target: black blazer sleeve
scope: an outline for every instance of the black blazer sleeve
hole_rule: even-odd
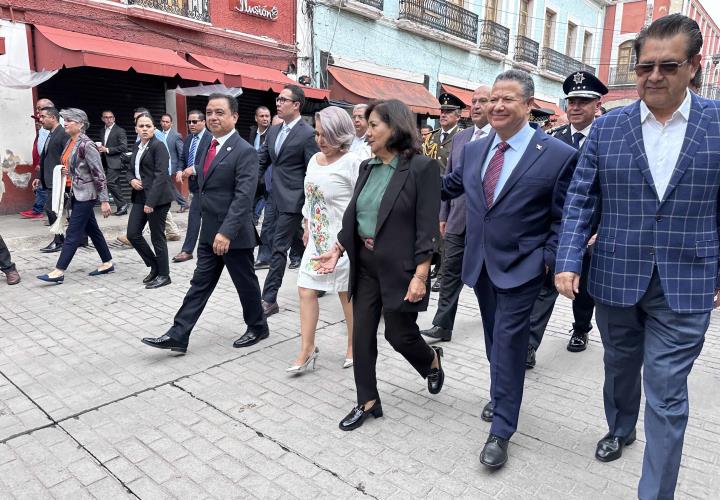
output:
[[[415,216],[416,233],[415,246],[415,266],[431,258],[436,249],[439,230],[437,218],[440,209],[441,197],[441,181],[436,162],[427,162],[418,166],[415,176],[417,194]]]
[[[166,203],[166,192],[170,182],[168,173],[169,155],[167,148],[158,139],[153,138],[152,143],[146,153],[140,161],[145,167],[141,173],[143,186],[145,192],[146,198],[145,204],[150,207],[154,207]]]
[[[250,147],[244,152],[240,158],[235,164],[235,186],[234,195],[228,211],[218,232],[226,236],[232,240],[236,239],[241,229],[245,216],[253,211],[253,204],[254,196],[257,184],[258,173],[257,162],[257,154],[254,148]]]
[[[128,149],[127,142],[127,135],[124,129],[123,129],[118,126],[116,124],[112,131],[116,133],[117,140],[113,144],[108,147],[109,151],[106,155],[109,156],[115,156],[127,153]]]

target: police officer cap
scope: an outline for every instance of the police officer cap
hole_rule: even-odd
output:
[[[578,71],[568,76],[563,84],[563,90],[568,98],[575,97],[594,99],[598,99],[609,92],[607,88],[595,75],[585,71]]]
[[[454,95],[446,92],[440,95],[438,99],[440,103],[440,107],[442,111],[452,111],[462,109],[466,107],[464,102]]]
[[[550,117],[555,113],[551,110],[540,108],[532,108],[530,114],[529,121],[533,123],[543,124],[550,120]]]

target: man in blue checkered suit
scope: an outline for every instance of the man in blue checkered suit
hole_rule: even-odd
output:
[[[597,300],[596,321],[603,339],[605,372],[604,403],[609,432],[597,445],[596,457],[603,462],[620,458],[624,446],[634,442],[641,397],[641,368],[644,364],[645,426],[646,447],[638,493],[640,499],[673,499],[688,416],[687,378],[702,346],[720,283],[719,269],[718,196],[720,185],[720,103],[700,98],[686,88],[700,66],[702,35],[696,22],[676,13],[657,20],[639,34],[635,42],[637,87],[641,100],[598,119],[587,140],[566,198],[563,226],[557,258],[555,283],[560,293],[572,299],[578,291],[578,278],[595,210],[601,217],[591,263],[588,292]]]

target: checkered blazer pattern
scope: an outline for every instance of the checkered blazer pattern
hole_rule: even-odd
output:
[[[589,292],[599,302],[607,305],[625,307],[636,304],[644,294],[656,264],[668,305],[679,314],[712,311],[714,290],[720,287],[719,265],[719,226],[718,197],[720,182],[720,102],[707,100],[692,94],[688,126],[681,152],[663,199],[658,199],[644,147],[640,117],[640,102],[609,113],[596,121],[585,143],[582,156],[573,176],[564,207],[564,218],[555,272],[571,271],[580,274],[582,257],[590,235],[592,214],[600,209],[600,223],[589,276]]]

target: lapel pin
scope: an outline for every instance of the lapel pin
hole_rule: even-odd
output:
[[[229,153],[232,149],[232,147],[227,147],[226,151],[227,150]]]
[[[539,144],[536,144],[536,149],[540,151],[540,149],[541,151],[543,147]]]

